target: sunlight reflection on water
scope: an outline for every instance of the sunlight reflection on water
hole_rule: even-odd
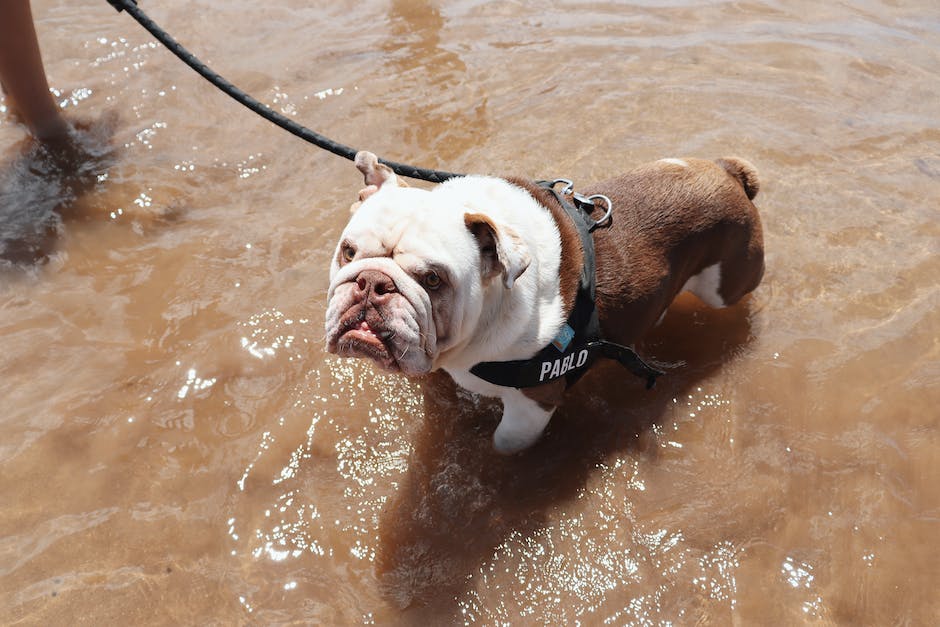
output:
[[[403,422],[421,419],[422,408],[413,384],[396,377],[374,377],[363,364],[330,358],[321,371],[310,371],[305,378],[306,383],[297,388],[295,405],[262,435],[255,457],[247,466],[237,483],[246,500],[236,507],[246,512],[228,521],[233,555],[246,551],[251,563],[259,559],[285,563],[311,558],[338,559],[344,555],[369,563],[375,560],[378,517],[388,497],[388,493],[405,469],[411,446],[402,438],[406,430]],[[282,328],[292,322],[277,313],[268,313],[252,319],[253,324],[270,324],[273,319]],[[303,440],[291,448],[290,442],[296,421],[307,420]],[[343,415],[343,404],[365,419],[350,425]],[[371,401],[360,394],[368,386],[375,394]],[[323,511],[343,511],[343,516],[323,517]],[[332,474],[343,479],[332,485],[324,480]],[[285,590],[297,589],[297,582],[287,582]],[[254,356],[258,349],[249,344],[245,349]],[[250,603],[251,594],[244,594],[245,603]]]

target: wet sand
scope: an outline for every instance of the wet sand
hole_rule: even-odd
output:
[[[499,407],[456,391],[442,376],[413,382],[325,354],[322,331],[329,258],[361,181],[353,166],[275,128],[221,95],[105,2],[33,1],[50,83],[73,119],[106,120],[115,152],[82,187],[37,173],[21,128],[0,114],[0,240],[7,252],[0,270],[0,621],[12,625],[125,624],[584,624],[934,624],[940,614],[940,431],[940,25],[933,3],[834,5],[762,2],[578,3],[549,8],[540,3],[253,3],[146,5],[147,13],[223,75],[278,110],[338,140],[395,160],[456,171],[571,178],[582,186],[640,162],[666,157],[744,156],[758,166],[767,258],[765,283],[741,305],[718,312],[684,296],[641,348],[645,356],[676,365],[651,393],[614,365],[594,369],[573,391],[536,447],[505,459],[490,450]]]

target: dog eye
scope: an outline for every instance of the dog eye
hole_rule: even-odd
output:
[[[434,290],[438,289],[442,285],[442,280],[440,276],[435,272],[432,271],[424,275],[423,281],[424,285],[429,289]]]
[[[354,259],[356,252],[352,246],[347,245],[342,248],[341,254],[343,258],[346,262],[350,262]]]

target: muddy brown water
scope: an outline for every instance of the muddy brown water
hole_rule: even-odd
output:
[[[275,108],[354,146],[402,161],[459,171],[569,177],[584,185],[633,164],[664,157],[741,155],[757,165],[768,258],[765,282],[744,305],[716,312],[684,297],[642,347],[645,355],[675,365],[652,393],[615,366],[596,368],[572,393],[537,446],[519,457],[499,458],[489,447],[498,407],[457,392],[443,380],[409,381],[324,353],[323,326],[328,259],[361,179],[349,163],[307,145],[242,109],[190,72],[132,21],[98,1],[34,0],[50,81],[67,112],[113,132],[114,153],[77,187],[36,170],[21,127],[0,115],[3,245],[9,252],[0,283],[0,623],[17,625],[344,624],[626,625],[681,624],[936,624],[940,611],[940,289],[940,23],[935,2],[700,2],[307,2],[147,3],[152,16],[224,75]]]

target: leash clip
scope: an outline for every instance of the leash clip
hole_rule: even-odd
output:
[[[557,184],[562,183],[566,184],[561,191],[562,195],[571,196],[573,193],[573,181],[569,179],[558,178],[548,182],[548,188],[553,189]]]
[[[589,196],[585,196],[579,193],[574,192],[574,185],[572,180],[563,178],[557,178],[547,182],[547,188],[554,190],[554,187],[560,183],[565,184],[560,193],[571,198],[572,202],[580,209],[588,214],[592,214],[596,206],[596,201],[603,201],[605,208],[605,213],[600,219],[593,222],[588,228],[588,233],[593,233],[597,228],[608,227],[612,224],[612,202],[607,196],[600,194],[596,194]]]

